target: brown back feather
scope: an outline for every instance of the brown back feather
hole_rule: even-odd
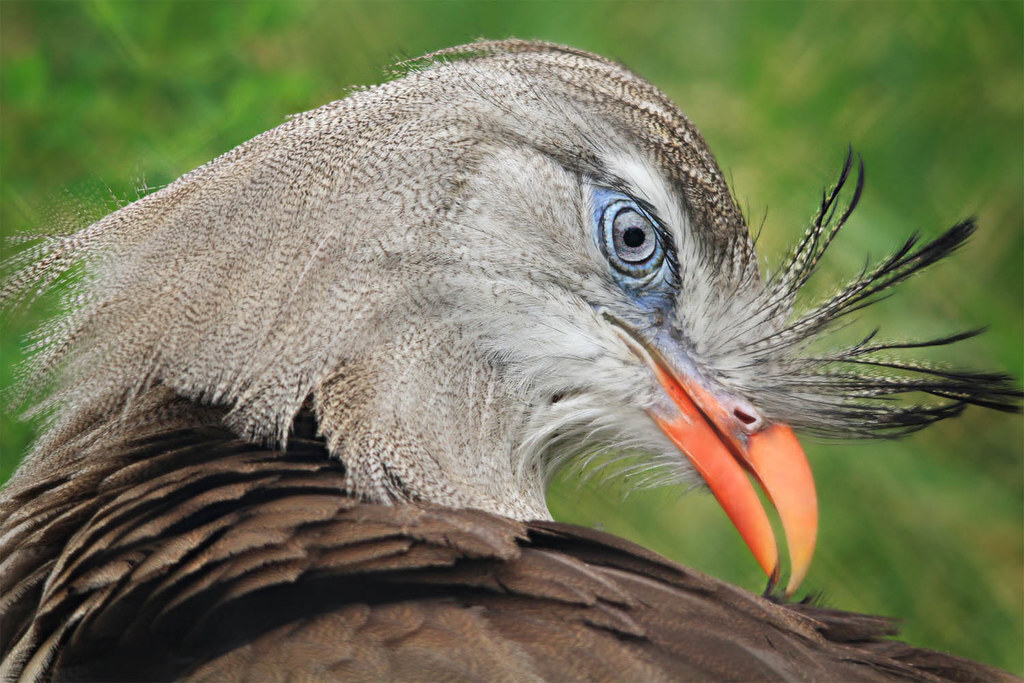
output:
[[[97,442],[107,456],[86,459],[101,464],[77,477],[58,475],[9,496],[0,510],[0,524],[8,531],[0,543],[5,678],[115,680],[190,678],[198,680],[305,678],[459,680],[615,679],[630,680],[728,679],[861,680],[994,680],[1004,674],[967,661],[883,639],[894,631],[892,621],[805,605],[780,605],[677,565],[635,545],[600,532],[553,522],[522,523],[480,511],[360,503],[346,492],[344,466],[329,458],[310,415],[301,416],[285,453],[255,447],[213,424],[215,411],[203,417],[183,404],[167,431],[139,430],[119,444]]]

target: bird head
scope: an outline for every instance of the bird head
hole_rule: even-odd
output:
[[[35,451],[40,460],[96,427],[98,414],[156,420],[163,395],[224,408],[226,423],[247,439],[285,442],[295,414],[311,405],[332,455],[343,460],[352,490],[370,500],[475,507],[522,519],[546,517],[545,484],[553,468],[573,458],[629,454],[636,471],[656,483],[706,482],[772,581],[780,574],[780,552],[752,478],[776,507],[790,548],[790,593],[808,570],[815,543],[817,507],[813,478],[793,427],[825,435],[894,435],[955,415],[968,403],[1009,408],[1018,396],[1004,376],[934,369],[888,356],[907,345],[866,339],[852,346],[814,351],[833,324],[960,245],[973,229],[965,222],[925,245],[914,239],[816,305],[795,311],[796,296],[861,195],[863,170],[843,201],[855,165],[851,154],[803,238],[775,270],[762,274],[746,223],[700,133],[663,93],[614,62],[568,48],[519,40],[446,49],[409,65],[400,78],[300,115],[70,237],[49,241],[40,264],[15,278],[12,289],[48,281],[83,258],[89,274],[67,294],[69,313],[34,360],[37,370],[61,376],[52,426]],[[943,399],[918,404],[883,400],[920,391]],[[915,345],[950,344],[964,334]]]

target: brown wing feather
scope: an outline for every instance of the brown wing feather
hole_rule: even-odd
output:
[[[482,512],[423,506],[385,506],[360,503],[347,493],[344,467],[327,457],[310,418],[302,418],[286,453],[256,448],[215,427],[183,427],[139,436],[117,449],[97,442],[106,455],[79,478],[55,473],[45,484],[9,493],[0,508],[5,676],[111,680],[190,678],[198,680],[335,679],[358,680],[609,680],[749,679],[840,680],[917,679],[991,680],[1003,674],[972,663],[881,639],[894,631],[891,621],[803,605],[779,605],[677,565],[621,539],[587,529],[551,522],[521,523]]]

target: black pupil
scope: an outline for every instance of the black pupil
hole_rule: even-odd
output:
[[[636,248],[642,245],[645,239],[645,233],[641,228],[635,227],[631,227],[624,231],[622,238],[623,242],[627,247]]]

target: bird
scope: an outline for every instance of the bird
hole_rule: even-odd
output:
[[[5,680],[481,680],[1010,680],[1007,674],[965,659],[900,643],[892,620],[794,600],[816,545],[818,494],[796,431],[828,437],[896,437],[961,413],[969,405],[1015,412],[1022,394],[1007,374],[935,367],[898,354],[960,342],[973,332],[914,342],[883,340],[876,331],[853,344],[831,344],[830,332],[899,284],[954,252],[976,229],[968,219],[930,241],[914,237],[813,306],[797,307],[797,296],[862,196],[864,168],[850,152],[806,232],[776,270],[763,271],[747,223],[707,143],[689,119],[657,88],[613,60],[552,43],[509,39],[447,48],[404,63],[394,79],[299,115],[74,233],[46,236],[14,257],[0,299],[6,308],[49,288],[61,292],[61,310],[37,332],[21,395],[45,421],[43,432],[0,495],[0,671]],[[760,596],[685,567],[611,534],[551,520],[544,487],[558,468],[610,459],[652,486],[703,485],[716,497],[768,579]],[[779,515],[786,547],[778,543],[757,487]]]

